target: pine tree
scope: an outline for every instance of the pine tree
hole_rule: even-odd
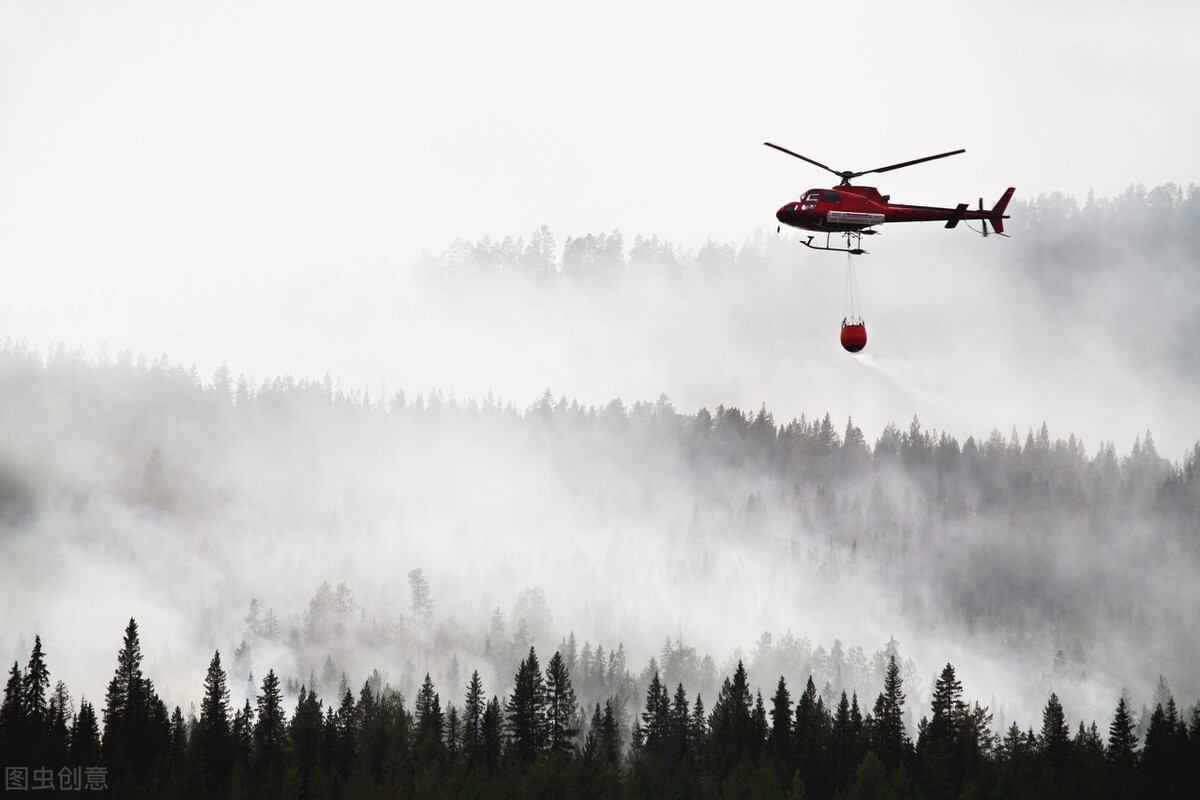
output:
[[[1108,763],[1108,782],[1115,797],[1132,797],[1136,787],[1137,748],[1138,738],[1134,733],[1135,725],[1123,693],[1118,702],[1110,727],[1106,755]]]
[[[566,664],[560,652],[556,652],[547,665],[545,685],[547,746],[550,752],[565,757],[570,756],[574,749],[573,741],[578,732],[574,722],[577,711],[577,701]]]
[[[232,750],[231,761],[233,765],[240,765],[243,769],[249,765],[252,745],[252,734],[254,714],[248,699],[246,699],[242,708],[235,712],[231,727],[231,746]]]
[[[482,726],[486,705],[481,679],[477,670],[474,670],[468,685],[464,704],[463,723],[463,753],[465,761],[469,765],[477,763],[483,759],[483,733]]]
[[[777,759],[781,760],[786,764],[791,765],[792,707],[790,697],[784,676],[780,675],[776,691],[772,699],[770,745]],[[786,773],[790,774],[792,770],[788,768]]]
[[[187,762],[188,744],[188,730],[180,708],[177,704],[170,718],[170,731],[167,755],[170,765],[169,769],[176,774],[181,775],[184,771]]]
[[[35,635],[35,641],[23,678],[24,705],[28,728],[26,733],[30,738],[30,745],[34,752],[42,753],[49,739],[49,672],[45,662],[40,635]]]
[[[70,752],[69,761],[73,766],[96,765],[101,757],[101,743],[99,725],[95,710],[91,703],[81,698],[80,707],[73,720],[70,732]]]
[[[1168,692],[1166,708],[1161,703],[1156,705],[1146,732],[1145,744],[1142,755],[1142,791],[1146,797],[1165,798],[1186,797],[1191,795],[1185,789],[1188,784],[1187,766],[1185,762],[1187,750],[1187,730],[1179,716],[1174,699]]]
[[[770,730],[767,715],[761,691],[756,692],[754,705],[751,714],[751,726],[748,744],[748,750],[753,759],[758,759],[768,738]]]
[[[141,668],[142,657],[136,621],[131,618],[126,628],[122,648],[118,654],[117,668],[106,692],[102,746],[104,760],[118,783],[125,774],[141,784],[148,780],[160,755],[166,752],[169,742],[169,719],[164,705],[154,691],[152,682],[143,675]]]
[[[445,717],[445,734],[444,738],[448,762],[452,767],[458,763],[461,754],[462,732],[458,710],[452,702],[448,707]]]
[[[616,766],[620,765],[621,744],[620,739],[620,732],[611,697],[605,703],[600,729],[600,750],[606,763]]]
[[[234,749],[230,720],[230,699],[225,673],[221,665],[220,654],[217,650],[209,664],[204,683],[205,692],[201,705],[201,710],[197,732],[197,744],[201,767],[205,782],[210,792],[219,792],[226,786],[233,763]]]
[[[668,729],[668,744],[667,753],[670,764],[676,765],[686,762],[689,754],[689,722],[690,706],[683,684],[679,682],[671,705]]]
[[[747,674],[743,664],[740,660],[732,679],[726,678],[715,702],[709,720],[709,752],[711,767],[717,781],[723,781],[749,751],[754,732],[751,710],[752,704]]]
[[[26,705],[25,680],[18,663],[13,662],[5,688],[3,703],[0,707],[0,752],[5,755],[7,765],[13,766],[27,763],[32,752],[29,739],[29,718]]]
[[[333,766],[343,780],[349,776],[352,762],[357,747],[358,725],[357,709],[347,681],[343,680],[344,689],[341,693],[341,701],[338,709],[333,718],[333,726],[328,732],[332,739]]]
[[[818,706],[819,700],[813,679],[811,674],[806,683],[806,687],[796,704],[793,729],[791,738],[793,749],[792,763],[794,769],[799,769],[805,777],[806,783],[813,783],[820,760],[820,752],[822,744],[820,715]]]
[[[309,787],[320,760],[321,743],[324,736],[324,723],[321,702],[314,691],[309,691],[306,685],[302,685],[300,691],[296,710],[288,726],[288,740],[292,756],[291,761],[298,769],[302,796],[307,796]]]
[[[434,690],[430,675],[426,673],[422,686],[418,692],[415,704],[416,718],[416,734],[418,746],[418,762],[428,764],[441,762],[445,752],[442,736],[445,720],[441,709],[439,696]]]
[[[1051,693],[1043,713],[1043,723],[1040,739],[1041,753],[1056,779],[1061,777],[1066,767],[1070,749],[1070,735],[1063,708],[1055,693]]]
[[[644,748],[646,752],[654,758],[661,759],[665,754],[670,713],[670,701],[665,687],[660,680],[659,673],[655,671],[647,690],[645,709],[641,716]]]
[[[947,663],[935,684],[932,700],[932,717],[923,728],[917,747],[922,786],[931,798],[955,798],[960,792],[964,776],[963,737],[966,719],[966,707],[962,700],[962,687],[951,664]]]
[[[253,743],[253,761],[258,771],[268,771],[281,767],[286,739],[286,724],[279,681],[272,668],[262,681],[261,692],[257,698],[257,713],[252,735]]]
[[[692,714],[689,721],[688,735],[689,747],[692,754],[692,763],[697,766],[703,763],[706,755],[706,747],[709,731],[705,708],[700,694],[697,693],[693,706]]]
[[[481,729],[483,758],[490,774],[494,774],[502,753],[502,722],[499,699],[494,695],[492,700],[488,702],[482,718]]]
[[[49,706],[48,740],[46,746],[47,762],[58,764],[66,764],[69,753],[70,734],[67,719],[73,715],[73,710],[70,697],[64,682],[60,680],[56,684],[54,691],[51,696]]]
[[[854,757],[855,752],[854,734],[852,726],[850,701],[843,689],[833,717],[833,733],[831,750],[834,786],[839,788],[843,787],[849,779],[851,772],[858,762]]]
[[[602,723],[602,715],[599,703],[596,703],[590,720],[581,753],[582,759],[589,763],[599,760],[600,748],[599,740]]]
[[[546,710],[545,689],[539,664],[534,650],[531,646],[528,656],[520,664],[514,679],[514,688],[506,707],[505,728],[521,762],[527,764],[545,749],[546,738],[545,727],[545,714]]]
[[[408,580],[410,588],[411,606],[416,618],[418,653],[418,661],[421,661],[422,629],[428,620],[428,616],[434,607],[429,582],[420,568],[408,571]]]
[[[875,715],[878,740],[877,744],[878,752],[883,763],[890,772],[900,768],[904,762],[908,747],[908,740],[903,721],[903,706],[905,699],[899,667],[894,654],[889,654],[883,692],[877,701]]]

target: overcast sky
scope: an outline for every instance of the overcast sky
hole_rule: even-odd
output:
[[[771,140],[840,169],[867,169],[961,147],[965,155],[874,177],[901,202],[944,204],[995,198],[1011,184],[1021,199],[1052,191],[1111,196],[1131,185],[1200,182],[1200,104],[1195,103],[1200,5],[1194,2],[919,3],[919,12],[897,3],[746,3],[714,13],[695,3],[614,2],[577,8],[558,2],[403,4],[387,2],[153,2],[4,2],[0,2],[0,336],[96,349],[102,342],[196,364],[205,378],[223,361],[254,376],[331,374],[352,384],[426,390],[433,384],[474,396],[494,387],[522,407],[549,386],[590,402],[671,395],[682,408],[767,402],[785,419],[804,410],[867,413],[845,405],[848,371],[868,366],[893,379],[899,399],[862,422],[906,421],[914,412],[962,437],[1049,420],[1056,434],[1085,433],[1090,446],[1109,438],[1123,449],[1146,427],[1162,434],[1174,459],[1197,437],[1185,408],[1195,388],[1135,379],[1070,347],[1075,372],[1143,388],[1119,404],[1104,386],[1082,395],[1071,370],[1035,368],[1000,307],[992,329],[974,331],[973,349],[951,354],[922,327],[930,312],[915,299],[976,310],[1005,267],[988,269],[987,256],[1003,259],[1007,240],[981,242],[973,271],[934,260],[948,235],[935,225],[889,232],[860,277],[874,338],[865,358],[847,360],[834,343],[841,302],[831,289],[827,337],[775,343],[788,360],[808,346],[842,365],[834,378],[772,363],[759,381],[742,378],[737,354],[682,377],[674,360],[664,372],[575,380],[549,367],[531,373],[499,362],[507,383],[450,354],[363,350],[363,338],[298,335],[275,322],[301,318],[329,300],[329,274],[352,284],[361,270],[399,269],[421,251],[442,252],[455,237],[518,236],[548,224],[559,239],[615,229],[698,246],[708,238],[736,243],[774,225],[774,209],[803,190],[835,178],[761,144]],[[994,361],[997,347],[1012,349],[1011,368],[1028,379],[1023,390],[987,392],[987,402],[951,398],[966,369]],[[262,309],[295,283],[286,308]],[[373,324],[368,335],[387,340],[387,326]],[[1080,341],[1104,350],[1107,337]],[[229,312],[240,300],[254,315]]]
[[[1200,180],[1200,104],[1195,103],[1200,5],[1194,2],[1013,2],[1001,4],[858,2],[747,2],[715,12],[701,3],[615,1],[598,6],[543,2],[424,4],[362,1],[57,2],[4,0],[0,8],[0,274],[8,297],[37,295],[54,286],[153,284],[193,280],[197,270],[236,275],[396,259],[464,237],[516,235],[548,223],[559,237],[616,229],[698,244],[708,237],[733,241],[774,225],[773,210],[802,190],[832,177],[760,145],[770,139],[840,169],[867,169],[963,146],[966,155],[878,177],[880,186],[902,201],[951,205],[983,195],[990,203],[1010,184],[1024,196],[1055,190],[1111,195],[1133,185]]]

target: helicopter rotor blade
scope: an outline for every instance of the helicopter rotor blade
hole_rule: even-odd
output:
[[[840,177],[845,177],[844,173],[834,170],[823,164],[812,159],[794,152],[778,145],[768,142],[764,142],[763,144],[770,147],[819,167],[831,173]]]
[[[875,169],[852,173],[850,177],[858,177],[866,174],[877,173],[881,173],[925,162],[959,154],[967,152],[964,149],[957,150],[929,156],[912,160]]]

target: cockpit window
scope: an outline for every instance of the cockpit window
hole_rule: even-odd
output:
[[[826,191],[821,194],[821,202],[831,202],[835,203],[840,201],[840,197],[839,193],[831,191]]]
[[[817,202],[821,193],[814,191],[808,194],[805,198],[805,202]]]

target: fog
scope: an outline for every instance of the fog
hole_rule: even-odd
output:
[[[198,702],[207,659],[220,648],[236,689],[270,668],[298,684],[326,670],[360,685],[374,669],[409,697],[425,671],[455,700],[472,668],[482,670],[489,693],[504,691],[525,645],[549,653],[568,637],[623,652],[635,681],[668,638],[711,658],[718,682],[743,657],[765,693],[783,671],[800,687],[808,672],[869,702],[880,689],[879,653],[897,641],[915,721],[938,669],[952,661],[969,697],[991,705],[1000,719],[1033,725],[1050,689],[1061,695],[1071,720],[1107,719],[1122,689],[1141,707],[1163,674],[1185,706],[1200,694],[1194,660],[1200,563],[1195,482],[1197,330],[1196,192],[1163,187],[1084,204],[1053,194],[1014,204],[1010,240],[920,224],[872,238],[856,266],[870,342],[858,357],[837,346],[847,257],[804,250],[793,235],[757,231],[740,242],[679,246],[653,236],[603,233],[556,243],[545,229],[502,240],[464,241],[398,263],[340,264],[282,277],[122,289],[11,302],[3,309],[0,573],[0,653],[23,663],[34,634],[42,636],[53,678],[99,701],[129,616],[139,620],[147,672],[170,705]],[[1170,228],[1125,237],[1105,225],[1153,204],[1169,193]],[[419,626],[413,616],[408,573],[427,576],[435,606]],[[709,686],[696,668],[678,674],[692,692]],[[268,636],[260,624],[270,610],[280,628]]]

